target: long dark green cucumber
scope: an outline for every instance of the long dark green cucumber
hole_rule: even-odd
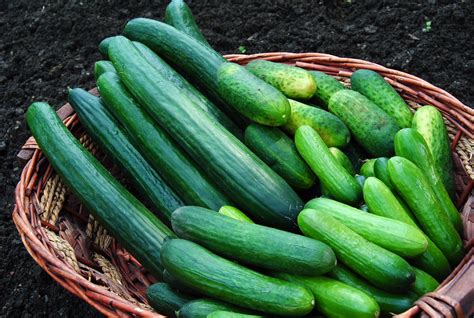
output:
[[[434,164],[436,169],[441,176],[446,189],[453,200],[455,197],[455,189],[453,177],[454,175],[454,169],[449,137],[443,118],[439,110],[432,106],[423,106],[416,111],[412,123],[412,127],[422,135],[428,146],[432,155]]]
[[[314,185],[316,177],[312,171],[300,156],[293,141],[284,133],[280,129],[253,123],[246,128],[245,133],[245,144],[271,168],[276,172],[292,186],[299,189],[307,189]]]
[[[240,263],[253,265],[261,268],[290,273],[314,276],[323,274],[331,270],[336,265],[336,259],[332,250],[325,244],[307,237],[264,226],[236,220],[204,208],[187,206],[177,209],[172,215],[172,228],[179,237],[197,243],[213,252],[231,259],[235,259]]]
[[[351,76],[351,85],[352,89],[360,93],[368,98],[393,118],[401,128],[411,127],[413,114],[404,100],[391,85],[387,83],[383,77],[374,71],[361,69],[354,72]]]
[[[296,130],[295,139],[296,148],[303,158],[318,177],[321,183],[331,196],[340,201],[351,204],[355,204],[359,202],[361,198],[361,188],[354,178],[345,169],[331,153],[322,139],[314,129],[308,126],[302,126]]]
[[[180,239],[166,240],[162,250],[162,261],[166,270],[185,284],[190,286],[206,295],[247,308],[285,316],[302,316],[310,312],[314,305],[314,298],[308,290],[296,284],[287,282],[258,273],[214,254],[202,247],[192,242]]]
[[[206,39],[203,35],[198,26],[193,15],[191,10],[187,4],[182,0],[172,0],[166,8],[165,13],[165,22],[168,24],[185,33],[204,44],[210,46]]]
[[[236,220],[243,221],[249,223],[254,223],[250,218],[237,208],[230,206],[222,206],[219,210],[218,212],[223,215],[230,217]]]
[[[412,287],[412,291],[414,292],[421,297],[422,296],[430,292],[433,292],[439,285],[435,278],[434,278],[427,273],[419,269],[415,268],[414,268],[416,276],[416,278],[415,282]]]
[[[418,133],[415,129],[405,128],[398,132],[395,137],[395,151],[396,155],[408,159],[417,165],[423,172],[430,183],[435,194],[438,199],[442,209],[458,232],[461,232],[463,228],[462,220],[459,212],[450,197],[445,187],[442,179],[436,168],[430,151],[422,135]]]
[[[95,62],[94,67],[94,71],[95,79],[97,80],[100,76],[101,75],[106,72],[116,72],[114,67],[112,63],[109,61],[102,60],[100,61]]]
[[[337,116],[344,122],[351,132],[354,139],[368,151],[372,155],[377,157],[382,156],[390,156],[393,152],[393,141],[396,132],[400,129],[395,120],[368,99],[359,93],[351,90],[340,90],[333,94],[329,103],[329,110]]]
[[[161,259],[161,249],[165,238],[174,235],[171,231],[138,200],[131,194],[102,166],[100,162],[81,145],[66,128],[52,108],[47,103],[33,103],[29,108],[26,115],[27,123],[43,153],[68,187],[79,199],[87,209],[111,235],[139,261],[153,275],[157,278],[161,277],[163,269]]]
[[[345,89],[345,86],[335,78],[322,72],[316,71],[310,71],[310,72],[316,81],[317,88],[315,93],[313,97],[314,98],[327,109],[329,102],[331,96],[337,91]]]
[[[68,100],[74,108],[80,119],[82,125],[88,133],[111,157],[127,174],[143,195],[153,204],[160,219],[170,225],[171,213],[184,204],[177,194],[172,190],[139,152],[131,143],[123,130],[113,116],[98,97],[94,96],[82,89],[77,88],[69,91],[68,96]]]
[[[330,215],[328,215],[326,210],[305,209],[298,215],[298,224],[302,232],[308,236],[321,241],[329,245],[334,251],[338,260],[339,260],[362,276],[377,287],[389,291],[400,292],[409,288],[415,279],[415,273],[411,266],[401,257],[370,242],[359,235]]]
[[[461,238],[443,210],[440,203],[433,190],[427,178],[419,168],[413,163],[407,159],[397,156],[390,159],[388,165],[388,169],[390,177],[398,192],[408,205],[414,214],[423,230],[440,249],[448,259],[452,265],[456,265],[463,257],[463,246]]]
[[[247,314],[237,313],[226,311],[215,311],[208,315],[207,318],[264,318],[264,316],[255,315],[251,315]]]
[[[330,276],[336,279],[362,291],[373,297],[380,306],[380,307],[383,312],[399,314],[409,309],[417,299],[417,295],[412,292],[404,293],[406,294],[391,293],[373,286],[342,264],[338,264],[330,273]]]
[[[361,318],[375,318],[379,316],[380,308],[375,299],[362,291],[349,285],[334,279],[325,277],[314,277],[300,276],[283,273],[275,275],[282,279],[301,284],[311,290],[315,298],[315,308],[329,318],[340,318],[344,317]]]
[[[197,299],[186,304],[178,311],[177,316],[179,318],[207,318],[209,314],[214,313],[212,312],[223,310],[233,312],[246,312],[246,310],[224,302],[219,301],[212,299]]]
[[[255,221],[287,229],[295,227],[295,219],[303,204],[301,200],[290,186],[234,136],[221,125],[213,121],[209,116],[204,113],[172,83],[165,78],[147,63],[132,42],[123,37],[115,37],[110,46],[109,51],[111,59],[119,73],[123,82],[148,112],[188,153],[204,171],[213,182],[233,196],[238,207],[250,213]]]
[[[196,164],[182,151],[165,131],[156,124],[153,120],[136,102],[121,82],[117,74],[108,72],[102,75],[97,82],[100,93],[107,107],[120,121],[135,145],[154,168],[186,203],[207,207],[218,210],[222,205],[227,205],[231,202],[206,178],[200,170],[196,168]]]
[[[425,251],[428,243],[423,233],[415,226],[407,224],[401,221],[364,212],[358,209],[330,199],[322,198],[317,198],[309,201],[305,206],[305,209],[316,209],[321,210],[332,216],[352,230],[373,243],[397,254],[403,257],[413,257],[419,255]]]
[[[163,282],[164,282],[171,286],[175,289],[182,293],[199,298],[203,296],[198,292],[187,286],[182,283],[171,274],[165,269],[163,272]]]
[[[364,200],[368,206],[370,212],[378,215],[395,219],[417,227],[418,227],[414,217],[409,209],[404,207],[400,202],[401,198],[397,197],[383,182],[374,177],[369,177],[365,183],[363,189]],[[442,280],[452,271],[448,261],[444,255],[426,234],[428,245],[426,251],[413,259],[414,264],[439,279]]]
[[[148,301],[151,306],[159,313],[166,316],[171,317],[176,317],[176,312],[187,303],[195,299],[194,297],[182,294],[174,289],[169,285],[165,283],[156,283],[151,285],[147,288],[146,295]]]

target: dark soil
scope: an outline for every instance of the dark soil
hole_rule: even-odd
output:
[[[2,219],[0,226],[0,281],[1,317],[62,316],[87,317],[99,316],[90,307],[61,288],[35,264],[24,248],[10,217],[13,206],[13,193],[20,171],[15,156],[29,134],[23,118],[25,110],[32,101],[46,101],[57,107],[65,103],[67,86],[90,88],[94,86],[92,70],[93,63],[100,58],[96,45],[105,37],[119,33],[128,19],[140,16],[162,19],[165,5],[156,1],[40,1],[18,0],[0,2],[0,126],[0,154],[1,158],[0,185]],[[297,52],[314,51],[369,60],[417,75],[447,90],[469,105],[474,105],[473,75],[474,69],[474,50],[472,38],[474,34],[474,1],[381,1],[377,0],[299,1],[214,1],[189,1],[199,23],[211,44],[221,53],[237,53],[240,46],[245,47],[248,53],[279,51]],[[428,20],[433,22],[428,33],[422,30]]]

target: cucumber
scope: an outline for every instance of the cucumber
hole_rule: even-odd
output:
[[[171,286],[165,283],[156,283],[151,285],[147,288],[146,295],[148,301],[151,306],[159,313],[165,315],[169,317],[176,317],[176,312],[187,303],[193,300],[194,298],[190,296],[182,294],[179,292],[171,288]]]
[[[353,176],[355,175],[355,170],[353,166],[351,161],[346,154],[339,149],[334,147],[330,147],[329,150],[332,154],[337,160],[345,168],[347,172]]]
[[[103,57],[108,58],[108,49],[110,42],[112,38],[110,37],[103,39],[99,44],[99,48],[98,46],[99,51],[102,55]]]
[[[236,220],[243,221],[249,223],[254,223],[250,218],[237,208],[230,206],[223,206],[217,211],[221,214],[225,215],[232,218]]]
[[[160,258],[162,245],[166,237],[173,236],[173,232],[168,228],[114,178],[96,158],[86,150],[64,125],[53,109],[46,103],[37,102],[32,104],[27,111],[26,120],[35,139],[44,154],[56,172],[61,176],[62,180],[84,205],[100,224],[156,278],[160,278],[163,270],[162,263]]]
[[[408,159],[417,165],[424,173],[431,185],[433,191],[438,199],[442,209],[458,232],[462,232],[463,226],[461,217],[444,186],[443,181],[436,168],[430,151],[422,136],[416,130],[409,128],[405,128],[398,132],[395,137],[395,151],[397,155]]]
[[[453,178],[454,174],[454,168],[448,133],[441,113],[434,106],[423,106],[416,111],[412,123],[412,127],[422,135],[432,155],[435,168],[441,176],[443,183],[451,198],[455,199],[455,187]]]
[[[209,299],[199,299],[190,302],[186,304],[178,311],[177,316],[179,318],[207,318],[209,314],[210,314],[216,311],[222,310],[236,312],[245,312],[246,310],[234,306],[220,301]]]
[[[371,70],[365,70],[361,69],[354,72],[351,76],[351,85],[352,89],[360,93],[368,98],[383,110],[396,121],[398,125],[402,128],[410,127],[412,122],[413,114],[404,100],[391,85],[387,83],[381,75]]]
[[[393,142],[396,132],[400,129],[395,120],[364,96],[352,90],[341,90],[333,94],[329,102],[329,110],[337,116],[344,122],[351,132],[355,140],[367,151],[372,155],[377,157],[384,156],[390,156],[393,152]]]
[[[421,297],[422,296],[430,292],[432,292],[436,290],[439,285],[435,278],[434,278],[427,273],[419,269],[415,268],[414,268],[416,276],[416,278],[415,282],[412,287],[413,292],[414,292]]]
[[[367,178],[376,176],[375,175],[374,166],[377,159],[367,159],[362,165],[360,169],[360,174]]]
[[[303,158],[319,178],[321,183],[331,196],[340,201],[351,204],[355,204],[359,202],[361,198],[361,188],[354,178],[344,168],[331,153],[324,142],[315,130],[308,126],[302,126],[296,130],[295,141],[296,147]]]
[[[298,128],[304,125],[308,125],[317,131],[328,147],[343,147],[347,145],[350,139],[350,132],[344,123],[336,116],[324,110],[298,102],[290,99],[291,114],[287,123],[282,128],[290,134],[294,134]]]
[[[276,88],[289,98],[295,99],[306,100],[310,99],[316,91],[316,82],[312,75],[307,71],[301,68],[274,62],[262,60],[254,60],[247,64],[247,69],[253,74]]]
[[[285,124],[289,119],[291,110],[287,98],[278,90],[254,75],[245,68],[235,63],[224,63],[218,68],[217,75],[217,79],[218,83],[217,87],[219,94],[224,101],[235,109],[241,114],[255,122],[270,126],[280,126]]]
[[[448,259],[452,265],[456,265],[463,257],[463,246],[461,238],[443,210],[440,203],[431,187],[430,183],[424,174],[417,166],[407,159],[398,156],[390,159],[388,165],[388,169],[390,178],[401,196],[415,215],[419,223],[421,228],[443,253]]]
[[[364,212],[358,209],[330,199],[322,198],[317,198],[310,201],[305,205],[305,209],[315,209],[323,211],[335,218],[340,222],[369,241],[397,254],[403,257],[413,257],[423,253],[426,249],[428,243],[423,233],[415,226],[404,223],[404,222]]]
[[[409,209],[404,207],[400,202],[401,198],[399,198],[382,182],[376,178],[371,177],[367,179],[363,189],[364,199],[371,213],[382,216],[395,219],[414,226],[418,226],[415,221],[414,217]],[[423,269],[439,279],[444,279],[451,271],[449,263],[447,259],[435,244],[426,236],[428,243],[426,251],[422,254],[414,259],[414,263],[419,267]]]
[[[370,242],[359,235],[330,215],[325,210],[305,209],[298,215],[298,224],[302,232],[308,236],[321,241],[329,245],[335,252],[337,259],[355,271],[377,287],[389,291],[400,292],[408,289],[415,280],[415,273],[411,266],[401,257]]]
[[[272,270],[311,276],[320,275],[330,271],[336,264],[335,256],[332,250],[325,244],[307,237],[255,224],[239,221],[203,208],[187,206],[177,209],[172,215],[172,227],[178,237],[192,241],[222,256],[239,261],[241,263],[252,265]]]
[[[180,239],[172,239],[166,241],[162,249],[162,261],[165,269],[182,282],[210,297],[214,297],[243,307],[268,313],[286,316],[302,316],[309,313],[313,309],[314,299],[311,293],[306,289],[299,285],[263,275],[215,255],[204,248],[192,242]],[[243,221],[238,223],[245,224]]]
[[[207,318],[264,318],[264,316],[251,315],[226,311],[215,311],[207,316]]]
[[[218,187],[233,195],[237,207],[249,212],[255,221],[278,227],[290,229],[295,227],[295,219],[303,204],[301,200],[289,185],[235,137],[222,126],[215,122],[188,98],[180,92],[179,88],[165,78],[145,61],[142,54],[136,49],[132,42],[120,36],[114,38],[109,47],[110,57],[124,84],[128,87],[144,108],[158,123],[165,130],[181,145]]]
[[[112,63],[109,61],[101,60],[103,61],[99,61],[95,62],[94,67],[94,72],[95,78],[96,80],[100,77],[99,76],[106,72],[116,72],[115,68],[114,68]]]
[[[174,289],[178,290],[178,291],[188,295],[197,297],[201,297],[200,293],[197,292],[191,288],[187,286],[186,286],[179,281],[166,270],[164,270],[163,273],[163,281],[169,285]]]
[[[168,24],[185,33],[204,44],[205,45],[210,46],[205,37],[204,37],[197,24],[191,10],[187,4],[182,0],[172,0],[166,8],[165,13],[165,22]]]
[[[320,104],[324,105],[326,109],[327,109],[330,98],[337,91],[345,89],[345,86],[335,78],[322,72],[316,71],[310,71],[316,82],[317,88],[313,98],[316,98]]]
[[[287,135],[277,128],[265,126],[254,123],[245,128],[245,144],[271,168],[277,173],[290,185],[299,189],[307,189],[313,186],[316,180],[316,176],[300,156],[293,141]]]
[[[389,189],[393,191],[395,189],[390,179],[387,169],[388,162],[389,158],[385,157],[381,157],[376,159],[373,165],[373,169],[374,175],[373,177],[376,177],[384,183]]]
[[[195,163],[180,149],[166,132],[158,126],[146,112],[142,110],[121,82],[117,74],[108,72],[103,74],[97,82],[100,93],[107,107],[118,119],[126,130],[133,143],[148,161],[170,186],[178,193],[185,203],[217,209],[224,205],[231,204],[229,200],[195,167]]]
[[[68,95],[68,99],[78,115],[82,125],[88,133],[101,147],[128,175],[128,176],[138,189],[152,204],[161,220],[170,225],[171,213],[176,209],[184,204],[177,194],[172,190],[139,152],[131,143],[118,123],[99,98],[90,94],[84,90],[77,88],[69,91]]]
[[[342,264],[339,264],[330,272],[330,276],[348,285],[360,290],[373,297],[379,305],[382,312],[399,314],[409,309],[417,299],[417,295],[412,292],[401,294],[395,293],[391,293],[375,287],[371,285],[361,277],[356,274]]]
[[[352,139],[347,146],[342,149],[343,151],[351,161],[354,167],[355,171],[360,171],[360,168],[366,158],[370,157],[369,156],[362,147],[361,147]]]

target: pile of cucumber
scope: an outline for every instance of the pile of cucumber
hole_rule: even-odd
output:
[[[189,7],[181,0],[173,0],[166,9],[166,23],[139,17],[128,22],[122,35],[104,39],[99,48],[105,59],[94,64],[100,98],[79,88],[71,89],[68,97],[86,131],[108,156],[120,167],[132,186],[124,186],[72,135],[49,105],[38,102],[31,105],[27,113],[27,122],[37,142],[55,170],[88,210],[159,282],[150,286],[147,292],[148,301],[158,312],[172,317],[191,318],[300,316],[355,317],[373,317],[406,311],[422,294],[433,291],[463,257],[460,216],[454,204],[453,167],[446,128],[440,113],[432,106],[421,107],[414,115],[401,96],[376,71],[356,70],[351,77],[351,90],[327,74],[258,59],[244,66],[228,62],[211,47],[197,27]]]

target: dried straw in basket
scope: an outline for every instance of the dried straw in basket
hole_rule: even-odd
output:
[[[30,137],[17,157],[25,164],[15,194],[16,204],[13,213],[13,218],[26,249],[40,266],[62,286],[107,316],[122,317],[134,316],[145,317],[163,317],[148,306],[145,296],[146,287],[155,281],[132,255],[117,244],[68,191],[42,154],[34,139]],[[224,56],[230,61],[244,65],[255,59],[264,59],[324,72],[349,85],[348,77],[357,69],[370,69],[378,72],[399,91],[413,109],[425,104],[436,106],[443,114],[452,144],[453,156],[455,163],[455,178],[458,195],[457,207],[463,207],[464,236],[467,255],[459,265],[437,290],[424,296],[409,310],[397,317],[467,317],[474,309],[473,287],[474,283],[474,197],[472,191],[474,183],[473,159],[474,139],[474,111],[446,92],[415,76],[381,66],[370,62],[318,53],[286,53],[277,52],[251,55],[230,55]],[[84,133],[71,105],[66,104],[58,112],[66,125],[95,156],[110,168],[110,164]]]

